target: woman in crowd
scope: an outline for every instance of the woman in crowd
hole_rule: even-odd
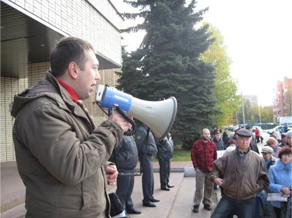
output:
[[[225,153],[233,150],[236,148],[236,144],[235,140],[231,139],[228,141],[228,147],[226,149]]]
[[[278,144],[278,140],[273,137],[270,137],[266,142],[266,146],[270,146],[273,150],[273,156],[277,158],[278,158],[279,151],[281,150],[281,146],[280,148]]]
[[[283,212],[282,217],[291,217],[291,205],[291,195],[292,173],[292,151],[291,147],[287,146],[285,146],[280,150],[279,154],[279,158],[275,164],[275,165],[271,166],[269,172],[270,186],[269,184],[268,190],[269,192],[276,193],[282,193],[285,195],[290,195],[290,204],[289,201],[285,204],[280,202],[272,201],[271,204],[272,205],[275,212],[277,218],[281,217],[281,208],[282,210],[282,214]],[[283,205],[286,205],[286,212],[284,208],[284,210],[283,209]]]

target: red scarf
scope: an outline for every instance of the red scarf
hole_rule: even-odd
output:
[[[67,90],[71,97],[74,102],[76,102],[80,99],[79,98],[77,94],[73,89],[74,88],[72,88],[67,84],[63,82],[63,81],[58,78],[56,78],[59,83],[63,88]]]

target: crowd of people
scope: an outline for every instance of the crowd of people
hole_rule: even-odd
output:
[[[131,197],[134,185],[135,169],[139,161],[143,195],[142,206],[155,208],[159,200],[154,197],[153,158],[157,157],[160,168],[160,187],[162,191],[170,191],[174,186],[169,183],[170,177],[170,168],[174,145],[170,132],[162,139],[156,139],[149,127],[142,123],[136,130],[134,136],[123,135],[133,126],[125,118],[118,113],[114,113],[98,126],[95,125],[82,101],[90,97],[97,83],[101,78],[98,70],[99,62],[95,55],[93,46],[86,41],[75,37],[64,37],[57,44],[50,57],[51,71],[46,73],[46,78],[34,86],[15,95],[10,114],[15,118],[13,129],[13,138],[18,169],[20,175],[26,187],[26,195],[25,206],[27,211],[26,217],[40,217],[44,218],[59,217],[79,217],[97,218],[110,217],[111,211],[111,203],[106,189],[107,185],[117,185],[116,193],[124,210],[115,217],[126,217],[130,214],[141,214],[142,212],[135,209],[134,203]],[[202,130],[200,139],[194,142],[191,151],[191,158],[196,174],[196,189],[193,200],[193,212],[198,213],[201,202],[205,210],[212,211],[211,195],[214,187],[220,187],[222,197],[211,217],[231,217],[235,214],[239,217],[252,217],[258,196],[266,196],[265,193],[280,193],[291,196],[291,190],[292,132],[282,135],[280,144],[277,138],[270,137],[261,151],[263,155],[261,157],[256,143],[262,140],[259,135],[254,136],[249,127],[245,129],[238,129],[233,137],[217,128],[211,132],[206,127]],[[291,197],[288,203],[271,202],[271,207],[278,218],[291,213]],[[265,212],[270,211],[268,207],[263,207]],[[218,150],[223,152],[218,156]]]
[[[191,154],[192,160],[196,173],[196,188],[193,205],[193,212],[198,214],[201,201],[204,205],[203,209],[211,210],[212,208],[208,201],[210,189],[220,186],[221,198],[212,215],[211,218],[226,217],[228,218],[236,215],[241,218],[256,217],[291,217],[291,202],[292,170],[291,166],[292,158],[292,132],[282,134],[281,146],[275,137],[269,137],[260,152],[256,142],[263,142],[260,137],[252,133],[251,127],[236,129],[234,136],[224,140],[221,138],[222,132],[219,128],[212,129],[211,137],[208,129],[202,129],[201,139],[197,140],[193,145]],[[269,198],[269,193],[276,193],[285,195],[287,202],[279,202]],[[221,145],[224,141],[229,143],[224,143],[224,147]],[[210,179],[213,183],[208,183]],[[204,195],[201,194],[204,189]]]

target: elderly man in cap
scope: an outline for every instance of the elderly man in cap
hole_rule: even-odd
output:
[[[235,214],[240,218],[250,218],[254,217],[255,196],[264,189],[268,187],[269,183],[269,179],[267,173],[267,168],[263,158],[258,154],[250,149],[249,145],[251,140],[252,134],[251,132],[245,129],[240,129],[237,133],[236,143],[237,145],[236,149],[227,153],[222,158],[218,159],[214,162],[214,171],[209,174],[211,180],[222,188],[222,197],[211,217],[214,218],[221,218],[229,217]]]

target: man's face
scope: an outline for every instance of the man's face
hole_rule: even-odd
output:
[[[292,137],[286,137],[287,139],[287,144],[291,146],[292,146]]]
[[[282,137],[281,140],[283,144],[286,144],[287,140],[287,137]]]
[[[213,136],[215,137],[217,141],[221,138],[221,133],[218,133]]]
[[[262,155],[265,161],[267,161],[271,159],[272,154],[270,153],[262,153]]]
[[[238,147],[240,151],[247,151],[250,145],[251,139],[253,138],[249,137],[249,138],[239,136],[238,134],[237,136],[237,141]]]
[[[204,130],[202,134],[202,138],[205,142],[206,141],[210,139],[210,131],[208,130]]]
[[[84,70],[81,70],[79,66],[79,70],[78,75],[76,82],[76,88],[75,90],[81,100],[87,99],[91,94],[94,90],[94,88],[96,85],[96,81],[100,80],[101,78],[99,72],[98,73],[99,62],[96,57],[93,51],[91,50],[87,50],[89,51],[85,51],[86,59]]]

